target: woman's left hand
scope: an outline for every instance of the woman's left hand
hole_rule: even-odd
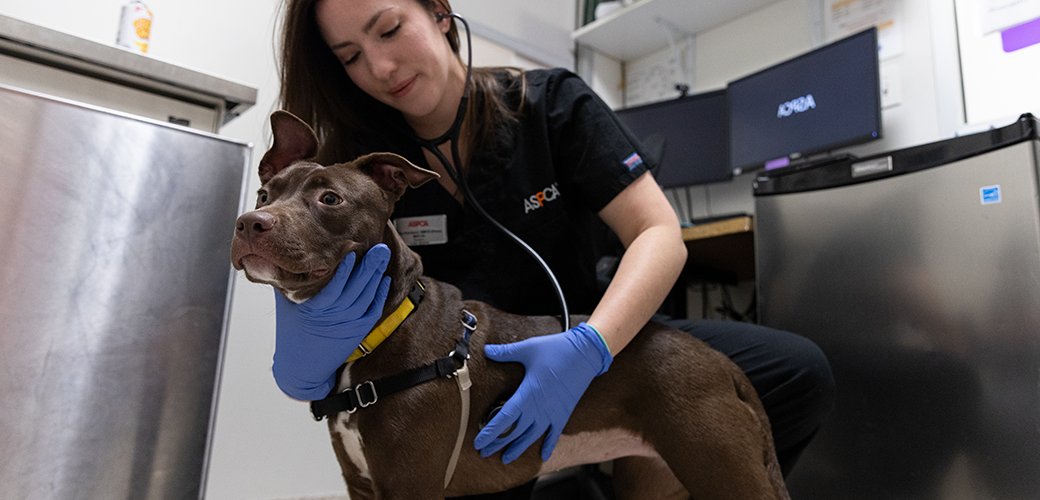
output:
[[[503,463],[508,464],[517,458],[548,431],[541,452],[542,461],[548,461],[575,406],[593,379],[607,370],[613,358],[604,340],[592,326],[581,322],[577,327],[562,333],[530,338],[516,343],[485,346],[485,352],[489,359],[500,362],[519,362],[525,366],[525,375],[517,391],[511,396],[497,415],[480,431],[475,440],[475,446],[485,458],[510,445],[503,455]],[[500,436],[515,423],[516,427],[507,436]]]

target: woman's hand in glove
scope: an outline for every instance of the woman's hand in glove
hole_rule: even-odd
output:
[[[530,338],[516,343],[485,346],[485,352],[489,359],[500,362],[519,362],[525,366],[525,375],[518,389],[508,400],[497,415],[476,436],[475,445],[483,457],[488,457],[510,444],[503,455],[503,463],[509,464],[548,431],[541,452],[542,461],[548,461],[575,406],[593,379],[606,371],[613,359],[603,338],[591,325],[582,323],[564,333]],[[515,423],[516,427],[507,436],[499,437]]]
[[[356,255],[352,252],[341,261],[332,280],[315,296],[299,304],[293,303],[276,292],[276,344],[274,356],[273,371],[277,385],[286,395],[299,400],[309,401],[323,399],[334,387],[336,370],[358,346],[380,318],[392,279],[383,276],[390,258],[390,250],[385,244],[378,244],[367,252],[358,268],[354,269]]]

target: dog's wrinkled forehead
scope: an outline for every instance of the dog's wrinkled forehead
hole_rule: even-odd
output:
[[[269,191],[283,191],[290,187],[296,186],[300,185],[315,172],[324,167],[316,163],[303,161],[300,161],[278,172],[277,174],[263,182],[261,187]]]
[[[370,176],[360,170],[352,163],[345,163],[326,166],[306,161],[300,161],[284,169],[261,186],[259,203],[271,203],[285,198],[307,203],[318,202],[329,206],[344,205],[355,207],[390,208],[390,200],[388,194],[377,185]]]
[[[297,117],[285,111],[277,111],[271,115],[271,123],[274,139],[273,144],[261,160],[258,173],[264,186],[268,188],[271,181],[287,170],[296,170],[302,166],[325,168],[331,170],[348,169],[349,173],[336,173],[337,181],[349,181],[358,173],[362,174],[390,196],[394,202],[402,195],[407,187],[415,188],[430,180],[438,177],[437,173],[416,166],[401,156],[390,153],[371,153],[358,158],[351,162],[323,167],[311,162],[318,152],[318,141],[313,129]]]

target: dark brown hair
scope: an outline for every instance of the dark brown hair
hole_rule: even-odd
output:
[[[351,81],[342,65],[323,39],[316,20],[315,7],[319,0],[286,0],[279,65],[281,83],[280,106],[311,125],[317,134],[321,145],[316,161],[323,163],[343,162],[369,152],[390,150],[386,137],[407,126],[398,111],[368,95]],[[470,100],[464,130],[473,148],[485,147],[493,143],[493,131],[500,122],[517,120],[520,108],[512,109],[504,100],[500,81],[495,77],[503,71],[523,72],[514,68],[473,68]],[[440,10],[452,12],[448,0],[415,0],[429,12]],[[458,58],[460,51],[459,34],[455,19],[451,19],[452,25],[446,36],[452,50]]]

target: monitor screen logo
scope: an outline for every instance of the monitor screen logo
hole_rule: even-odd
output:
[[[777,114],[777,118],[781,118],[789,116],[795,113],[800,113],[816,108],[816,103],[811,93],[807,95],[781,104],[780,103]]]

